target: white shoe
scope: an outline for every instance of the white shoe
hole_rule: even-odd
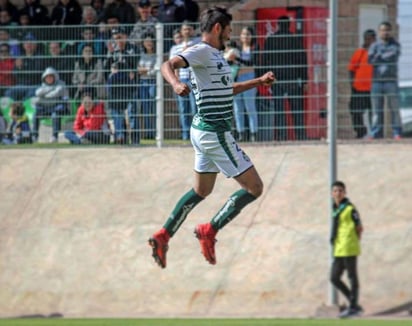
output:
[[[52,136],[50,139],[50,143],[58,143],[58,138],[56,136]]]

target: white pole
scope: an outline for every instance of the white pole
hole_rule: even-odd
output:
[[[329,166],[330,180],[328,185],[329,193],[330,194],[331,185],[337,178],[337,161],[336,138],[337,124],[336,120],[337,90],[337,18],[338,20],[337,11],[338,1],[334,0],[329,0],[329,13],[328,36],[328,97],[328,132],[329,154]],[[332,284],[328,282],[329,286],[328,297],[328,301],[329,305],[338,305],[338,299],[337,292]],[[330,231],[332,228],[332,218],[333,208],[332,210],[333,200],[329,194],[330,211],[329,215],[330,225]],[[332,250],[330,254],[329,265],[331,266],[333,259]]]
[[[163,24],[158,23],[156,26],[156,52],[157,56],[155,68],[156,70],[156,144],[158,148],[162,147],[164,140],[164,82],[163,77],[160,70],[160,67],[163,62],[163,58],[164,48],[163,44],[164,34],[164,28]]]

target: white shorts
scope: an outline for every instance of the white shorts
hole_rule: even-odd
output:
[[[248,169],[253,166],[253,164],[250,159],[242,149],[238,145],[230,132],[219,133],[199,130],[191,127],[191,141],[195,151],[195,159],[194,170],[199,173],[218,173],[220,170],[226,177],[235,177],[241,174]]]

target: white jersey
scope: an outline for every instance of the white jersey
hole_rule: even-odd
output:
[[[192,122],[192,127],[202,130],[219,132],[230,131],[231,129],[233,113],[233,81],[230,67],[220,51],[206,43],[201,42],[189,48],[179,54],[187,63],[191,71],[191,77],[192,89],[194,93],[198,110]]]

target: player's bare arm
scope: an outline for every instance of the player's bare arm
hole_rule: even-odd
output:
[[[170,85],[172,86],[175,93],[180,96],[187,96],[190,92],[190,88],[184,83],[180,82],[174,70],[186,67],[186,62],[179,56],[175,56],[161,65],[161,71],[163,76]]]
[[[233,94],[235,95],[250,89],[261,85],[265,85],[268,86],[277,80],[276,79],[274,73],[270,71],[259,77],[254,79],[249,80],[242,82],[237,82],[233,83]]]

